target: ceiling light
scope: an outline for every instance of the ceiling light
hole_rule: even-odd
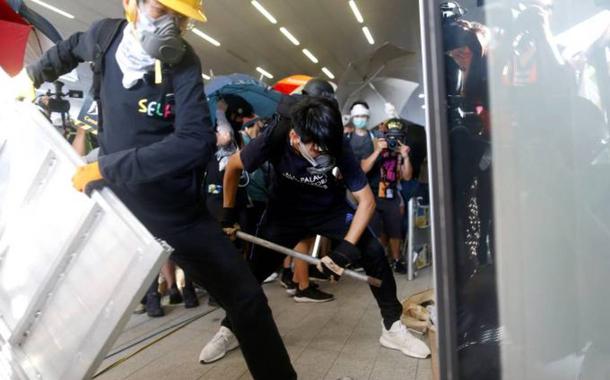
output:
[[[290,40],[293,44],[297,46],[301,44],[300,43],[285,27],[280,27],[280,31],[284,34],[286,38]]]
[[[219,46],[221,45],[220,42],[208,35],[202,31],[196,28],[193,28],[192,31],[195,34],[200,37],[204,39],[213,45],[218,47]]]
[[[350,0],[349,2],[349,6],[350,6],[356,18],[359,23],[363,23],[364,21],[363,17],[358,8],[354,0]]]
[[[203,73],[202,74],[202,78],[205,80],[210,80],[211,78],[211,77]]]
[[[335,78],[334,74],[328,69],[325,67],[323,67],[322,70],[331,80]]]
[[[319,62],[317,58],[307,49],[303,49],[302,51],[313,63],[317,63]]]
[[[44,2],[40,0],[33,0],[31,1],[39,5],[57,13],[71,19],[75,19],[75,16],[60,9]]]
[[[277,24],[277,21],[270,12],[267,11],[258,1],[254,0],[252,0],[251,3],[258,11],[262,14],[273,24]]]
[[[369,43],[369,44],[373,45],[375,42],[370,32],[370,31],[367,26],[364,26],[362,29],[364,34],[366,38]]]
[[[257,67],[256,70],[264,76],[270,79],[274,78],[273,77],[273,75],[268,72],[260,67]]]

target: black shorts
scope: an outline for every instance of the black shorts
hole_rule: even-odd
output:
[[[380,236],[383,232],[388,238],[395,239],[402,239],[402,217],[400,211],[400,199],[397,197],[392,199],[382,198],[376,198],[376,211],[370,223],[371,227],[377,236]]]

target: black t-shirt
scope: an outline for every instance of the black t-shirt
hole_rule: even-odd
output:
[[[368,182],[347,141],[343,143],[343,154],[335,160],[342,176],[342,181],[337,180],[330,172],[323,174],[310,174],[307,169],[312,165],[290,147],[287,135],[283,140],[283,146],[272,148],[273,140],[273,130],[278,127],[278,124],[268,126],[263,133],[253,140],[239,153],[246,171],[252,172],[266,161],[270,162],[273,166],[275,174],[269,205],[273,210],[284,213],[298,212],[303,213],[316,213],[323,212],[331,207],[345,203],[345,192],[346,188],[353,192],[363,189]],[[279,152],[278,157],[272,157],[275,151]]]

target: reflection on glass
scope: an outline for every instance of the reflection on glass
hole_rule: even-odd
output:
[[[558,0],[445,2],[441,6],[453,191],[456,276],[458,367],[462,379],[610,379],[610,307],[607,301],[607,279],[610,272],[610,137],[609,130],[610,102],[610,0]]]

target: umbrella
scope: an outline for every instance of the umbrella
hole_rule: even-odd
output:
[[[62,39],[58,31],[45,19],[37,13],[27,7],[22,0],[0,0],[0,45],[6,48],[0,56],[0,64],[9,74],[14,75],[18,73],[23,66],[33,62],[39,58],[46,50]]]
[[[274,89],[282,93],[290,95],[303,88],[302,87],[313,77],[305,75],[293,75],[288,77],[287,77],[280,80],[273,85]]]
[[[262,117],[270,117],[275,113],[282,94],[274,90],[257,80],[244,74],[230,74],[232,75],[216,77],[207,85],[205,90],[209,104],[212,122],[215,123],[216,118],[215,113],[217,101],[224,95],[231,94],[241,96],[252,105],[256,114]]]
[[[390,117],[385,112],[385,102],[391,103],[395,106],[396,112],[399,116],[415,124],[424,126],[424,100],[418,83],[396,78],[377,77],[369,81],[366,86],[357,89],[346,97],[342,110],[342,114],[349,114],[349,107],[356,101],[364,101],[368,103],[371,112],[369,126],[372,128]]]
[[[367,85],[369,82],[377,77],[387,77],[403,79],[419,83],[421,74],[421,64],[416,53],[386,42],[385,44],[368,55],[358,60],[351,62],[342,76],[339,82],[336,96],[340,106],[344,104],[349,96],[354,92]]]

